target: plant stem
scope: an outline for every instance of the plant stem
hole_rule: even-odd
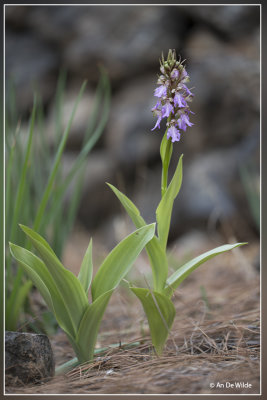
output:
[[[172,154],[173,146],[172,142],[171,141],[167,136],[169,124],[171,120],[171,114],[168,118],[167,123],[167,128],[163,137],[162,140],[160,148],[160,152],[162,163],[162,169],[161,190],[161,197],[163,198],[164,195],[167,189],[168,181],[168,170]]]
[[[55,369],[55,376],[63,374],[67,372],[71,369],[79,365],[79,362],[77,357],[76,357],[72,359],[59,366]]]
[[[168,172],[169,164],[171,156],[170,151],[171,153],[172,146],[171,146],[172,144],[170,140],[167,140],[167,141],[164,160],[162,164],[162,173],[161,192],[161,196],[163,197],[167,189],[168,179]]]
[[[77,357],[74,358],[59,366],[55,369],[55,374],[56,376],[67,372],[71,369],[79,365],[80,363]],[[134,347],[140,345],[139,341],[136,342],[127,344],[128,343],[118,343],[107,346],[109,347],[104,347],[99,349],[95,349],[94,351],[94,355],[100,354],[106,351],[110,350],[110,348],[115,348],[119,347],[129,348]],[[93,361],[92,359],[91,362]],[[88,363],[90,362],[89,360]]]

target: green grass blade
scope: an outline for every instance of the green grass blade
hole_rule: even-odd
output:
[[[67,140],[72,122],[75,115],[76,110],[85,89],[86,83],[85,81],[81,88],[78,96],[76,100],[68,123],[62,138],[56,154],[54,163],[49,177],[48,182],[46,187],[39,207],[36,216],[34,223],[34,230],[38,230],[42,221],[46,206],[50,196],[53,189],[53,186],[55,179],[60,163],[61,159]]]
[[[83,148],[87,143],[89,136],[93,142],[92,147],[98,139],[102,132],[106,124],[109,113],[111,96],[111,89],[109,80],[107,74],[103,68],[101,70],[101,75],[96,91],[95,99],[92,112],[89,118],[83,144]],[[101,119],[96,129],[97,120],[100,113]]]
[[[29,133],[25,157],[22,169],[19,183],[16,196],[13,213],[10,236],[8,239],[12,241],[14,237],[15,230],[17,229],[18,219],[21,209],[23,205],[23,194],[25,189],[26,181],[26,177],[27,171],[29,167],[29,163],[32,145],[33,132],[34,128],[36,109],[36,98],[35,98],[32,112],[31,117]]]
[[[105,79],[105,84],[104,100],[102,100],[101,111],[101,119],[99,123],[93,133],[91,134],[89,139],[85,142],[81,151],[75,162],[69,172],[67,176],[64,180],[64,183],[59,187],[58,191],[64,193],[67,187],[77,172],[82,166],[85,161],[90,151],[93,147],[103,132],[107,122],[109,113],[110,105],[110,86],[106,77]],[[89,128],[86,132],[90,132]],[[87,133],[86,136],[87,138]]]
[[[14,76],[7,80],[6,87],[7,88],[6,93],[6,129],[13,128],[13,125],[15,125],[17,121],[18,112],[17,111],[16,92],[15,87],[15,81]]]
[[[97,90],[96,99],[94,105],[92,114],[89,118],[82,149],[66,177],[64,177],[63,183],[58,183],[53,194],[53,207],[48,216],[47,222],[58,220],[58,229],[61,233],[58,235],[55,231],[54,245],[53,247],[57,250],[57,254],[61,254],[64,241],[70,230],[73,225],[74,220],[76,216],[82,193],[82,186],[84,182],[84,176],[87,157],[89,153],[103,132],[107,122],[110,108],[110,85],[106,74],[103,72]],[[63,213],[62,206],[62,202],[67,189],[69,185],[77,173],[80,173],[76,181],[77,182],[73,190],[74,194],[71,198],[67,215]],[[100,120],[94,131],[93,131],[99,112],[100,114]],[[60,227],[62,224],[64,218],[64,232]]]
[[[170,226],[171,217],[173,206],[174,201],[178,194],[181,186],[182,180],[182,162],[183,154],[179,160],[176,170],[172,179],[165,193],[160,202],[156,211],[157,224],[158,236],[163,249],[166,249]]]
[[[212,250],[208,251],[197,257],[188,262],[182,266],[170,276],[167,280],[165,290],[165,294],[170,297],[173,293],[173,292],[187,276],[189,276],[194,270],[205,262],[216,256],[225,252],[233,249],[247,243],[237,243],[235,244],[228,244],[220,246]]]
[[[10,227],[9,229],[11,219],[12,205],[11,199],[12,177],[12,168],[14,156],[15,143],[15,139],[14,142],[12,146],[11,147],[7,164],[6,173],[6,182],[5,189],[6,187],[5,196],[5,218],[6,224],[5,231],[5,235],[8,239],[10,236]],[[8,284],[10,277],[10,270],[11,262],[10,255],[6,253],[6,260],[5,279]]]
[[[30,228],[23,226],[22,228],[38,252],[41,258],[47,267],[54,281],[56,286],[62,297],[66,308],[68,311],[76,332],[77,331],[85,310],[88,304],[88,299],[80,282],[74,274],[63,266],[54,253],[50,251],[48,244],[44,246],[44,239]]]
[[[62,297],[53,280],[51,275],[43,261],[29,251],[19,246],[10,243],[10,250],[12,255],[21,266],[37,288],[45,301],[48,307],[54,314],[61,328],[70,336],[75,337],[76,332],[67,308]]]
[[[6,230],[6,234],[8,238],[9,236],[9,229],[8,227],[11,220],[9,218],[11,206],[11,197],[12,177],[12,169],[14,158],[14,152],[16,143],[14,139],[14,142],[12,143],[8,157],[6,170],[5,189],[5,197],[6,201],[5,208],[5,220],[9,222],[7,225]]]
[[[166,255],[161,246],[157,237],[154,235],[153,239],[147,243],[146,248],[147,253],[149,257],[150,262],[152,269],[154,290],[160,292],[164,290],[165,283],[168,275],[168,264]],[[140,228],[146,225],[146,223],[143,218],[142,218],[138,209],[131,200],[117,189],[117,188],[110,184],[108,184],[119,200],[132,220],[136,227],[136,228]]]
[[[108,291],[115,288],[129,271],[132,265],[144,247],[153,237],[155,229],[155,224],[151,224],[137,230],[128,236],[117,245],[108,255],[100,267],[95,276],[91,288],[93,302],[99,297],[99,296]]]
[[[32,286],[32,282],[30,281],[26,281],[23,285],[19,287],[15,294],[15,296],[10,296],[7,303],[6,307],[6,311],[5,315],[6,319],[5,324],[5,329],[8,330],[13,331],[17,329],[18,319],[19,321],[19,316],[23,307],[28,294]]]
[[[78,273],[78,278],[85,291],[86,295],[88,292],[92,279],[93,270],[92,251],[92,239],[91,239],[82,262],[79,274]]]
[[[111,290],[105,293],[104,293],[97,298],[93,303],[88,306],[80,325],[76,340],[79,350],[79,354],[77,356],[80,362],[84,362],[92,360],[94,355],[94,350],[98,332],[102,318],[113,290]]]
[[[176,313],[174,305],[168,297],[160,293],[144,288],[136,288],[130,287],[131,291],[138,297],[142,304],[148,320],[152,342],[158,355],[162,353],[164,346],[169,334]]]
[[[7,229],[6,235],[8,240],[12,240],[16,237],[18,218],[21,213],[23,213],[24,201],[24,197],[26,186],[26,180],[29,164],[31,154],[36,111],[36,96],[35,96],[32,110],[25,155],[23,161],[22,166],[20,166],[16,157],[13,158],[12,163],[12,170],[20,171],[19,180],[14,202],[12,200],[12,217],[11,221],[6,220],[6,224],[11,222],[11,227]],[[6,278],[6,315],[10,315],[12,308],[16,309],[16,313],[13,313],[12,322],[12,326],[15,327],[15,314],[18,318],[22,305],[15,307],[17,300],[17,293],[21,292],[19,301],[25,301],[26,297],[26,288],[20,292],[21,288],[23,272],[20,267],[18,270],[15,278],[10,274],[11,258],[8,253],[6,260],[6,269],[7,273]],[[11,203],[11,196],[5,200]],[[12,291],[9,296],[8,292],[10,290],[12,285]],[[13,166],[13,159],[16,164]],[[11,170],[9,172],[11,176]]]
[[[67,74],[65,70],[61,70],[59,75],[59,79],[58,79],[56,92],[55,101],[55,110],[56,110],[55,114],[56,120],[55,119],[56,127],[56,139],[59,139],[62,127],[62,112],[63,106],[62,108],[63,102],[64,90],[65,90]]]

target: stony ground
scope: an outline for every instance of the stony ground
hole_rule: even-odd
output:
[[[6,393],[79,394],[209,394],[235,394],[240,393],[255,394],[260,392],[260,281],[259,274],[253,265],[259,250],[259,243],[255,242],[237,251],[222,255],[216,259],[210,261],[192,274],[177,290],[174,299],[177,312],[173,328],[163,355],[159,358],[153,353],[146,321],[139,303],[125,288],[118,289],[112,298],[104,317],[97,347],[108,346],[115,343],[122,343],[120,348],[109,350],[95,358],[93,363],[80,366],[64,375],[54,377],[49,381],[32,386],[18,387],[6,386]],[[59,333],[51,338],[57,366],[75,356],[63,333]],[[139,263],[147,274],[145,255]],[[176,252],[179,246],[173,247],[172,254],[172,262],[177,256]],[[132,347],[124,347],[123,343],[134,343]]]

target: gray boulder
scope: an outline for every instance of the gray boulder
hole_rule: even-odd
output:
[[[113,82],[119,83],[131,76],[139,74],[148,69],[155,66],[155,62],[159,57],[162,51],[167,52],[169,48],[176,48],[179,43],[179,33],[184,30],[185,23],[178,15],[175,19],[171,19],[171,11],[169,7],[107,6],[103,7],[91,6],[81,8],[81,13],[77,19],[73,37],[65,48],[63,54],[63,59],[69,70],[90,77],[90,81],[97,76],[97,64],[103,64],[108,70]]]
[[[260,68],[258,35],[252,37],[243,43],[230,45],[217,38],[209,31],[201,29],[194,32],[188,40],[187,53],[191,83],[194,88],[195,98],[191,108],[195,113],[192,119],[196,124],[195,128],[199,130],[198,147],[197,151],[219,146],[229,146],[236,143],[249,135],[255,124],[259,121],[260,109]],[[189,135],[194,137],[194,141],[197,135]]]
[[[5,361],[6,383],[19,384],[28,384],[37,382],[44,378],[53,377],[55,370],[55,366],[51,344],[47,336],[42,334],[37,334],[14,332],[7,331],[5,334]]]
[[[253,6],[249,5],[213,5],[197,6],[191,7],[184,6],[182,8],[185,13],[192,18],[193,21],[200,23],[205,24],[222,36],[228,39],[234,39],[239,38],[244,35],[249,35],[259,26],[260,20],[260,7],[256,5]]]
[[[158,130],[151,132],[151,130],[155,124],[156,119],[152,114],[151,109],[156,103],[156,99],[153,95],[156,84],[156,76],[152,74],[148,74],[143,77],[133,80],[121,90],[116,93],[112,105],[110,119],[107,127],[107,131],[105,137],[105,143],[110,154],[117,159],[120,163],[131,167],[137,163],[141,163],[149,159],[159,152],[159,147],[162,135]]]
[[[42,95],[42,99],[44,103],[48,100],[55,91],[56,79],[54,75],[54,71],[58,64],[58,57],[57,52],[37,37],[29,33],[19,32],[8,32],[6,34],[5,49],[6,47],[6,69],[7,85],[6,92],[8,96],[10,92],[10,82],[14,85],[16,93],[16,101],[19,111],[27,112],[33,103],[33,91],[38,90]]]

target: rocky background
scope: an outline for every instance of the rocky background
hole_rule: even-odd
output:
[[[116,185],[134,201],[148,222],[155,221],[154,210],[159,201],[161,170],[159,148],[162,132],[150,132],[155,122],[151,109],[155,102],[153,95],[159,69],[159,58],[163,52],[166,57],[169,48],[175,49],[186,61],[187,69],[191,79],[189,87],[194,87],[195,96],[192,105],[194,126],[183,135],[182,141],[174,146],[172,171],[179,155],[184,152],[184,177],[182,187],[174,208],[170,238],[170,242],[190,234],[199,242],[202,231],[213,233],[219,231],[229,238],[234,237],[238,240],[249,240],[259,236],[258,225],[253,217],[246,192],[240,176],[240,167],[247,165],[253,172],[252,178],[259,190],[260,110],[260,10],[258,6],[63,6],[6,6],[6,78],[13,78],[17,92],[18,109],[23,118],[27,119],[32,104],[33,86],[37,85],[43,97],[47,123],[47,133],[53,137],[53,128],[50,122],[54,111],[54,98],[59,71],[64,67],[68,73],[68,78],[64,110],[68,117],[69,104],[73,102],[84,79],[88,79],[88,87],[79,110],[79,117],[74,123],[64,158],[65,168],[80,148],[86,121],[92,105],[92,99],[99,76],[98,64],[104,65],[108,71],[112,88],[112,100],[109,120],[101,139],[88,158],[88,172],[78,218],[79,225],[93,234],[99,234],[108,246],[112,246],[133,228],[121,209],[117,199],[105,184],[106,181]]]

